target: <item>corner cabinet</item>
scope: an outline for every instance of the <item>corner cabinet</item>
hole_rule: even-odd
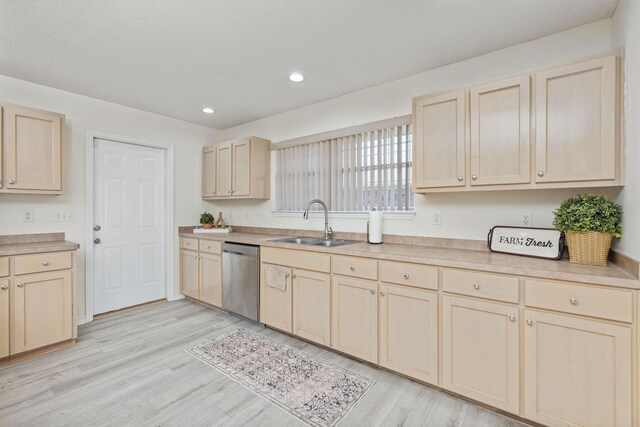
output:
[[[250,137],[224,142],[214,146],[203,148],[203,170],[202,199],[207,200],[244,199],[269,199],[271,176],[270,141],[255,137]]]
[[[556,68],[543,70],[443,94],[422,96],[413,99],[414,146],[413,151],[414,192],[420,193],[495,190],[508,189],[564,188],[622,186],[622,151],[620,138],[621,98],[618,57],[613,55]]]
[[[19,106],[4,104],[2,108],[2,144],[0,158],[0,193],[62,194],[63,190],[64,166],[64,146],[63,141],[65,117],[61,114]]]

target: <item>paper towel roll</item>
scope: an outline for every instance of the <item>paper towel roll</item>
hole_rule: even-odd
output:
[[[379,211],[372,211],[369,213],[368,234],[368,243],[382,243],[383,227],[383,212]]]

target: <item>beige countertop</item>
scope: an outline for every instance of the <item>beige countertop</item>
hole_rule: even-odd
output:
[[[236,232],[225,234],[206,235],[181,232],[179,236],[219,241],[224,241],[258,245],[262,246],[321,252],[339,255],[347,255],[374,258],[378,259],[419,263],[445,267],[450,267],[547,279],[568,281],[626,288],[640,289],[640,281],[620,268],[611,263],[604,267],[571,264],[566,258],[558,261],[540,259],[475,250],[445,248],[405,244],[387,243],[372,245],[365,242],[330,248],[269,241],[286,236],[267,234],[260,234]]]
[[[0,236],[0,256],[7,256],[36,253],[67,251],[75,250],[79,249],[79,244],[65,240],[64,233],[45,233],[41,234],[17,235]]]

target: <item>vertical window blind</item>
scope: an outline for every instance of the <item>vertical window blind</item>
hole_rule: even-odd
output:
[[[310,199],[319,198],[326,202],[330,211],[368,211],[374,208],[383,211],[409,211],[414,209],[411,181],[412,137],[410,123],[404,123],[325,139],[276,149],[276,211],[302,211]]]

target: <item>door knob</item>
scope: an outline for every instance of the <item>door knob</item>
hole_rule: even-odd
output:
[[[99,238],[95,238],[94,240],[94,244],[99,244],[101,243],[101,239]]]
[[[94,225],[93,230],[95,231],[99,231],[101,230],[101,226],[99,225]]]

